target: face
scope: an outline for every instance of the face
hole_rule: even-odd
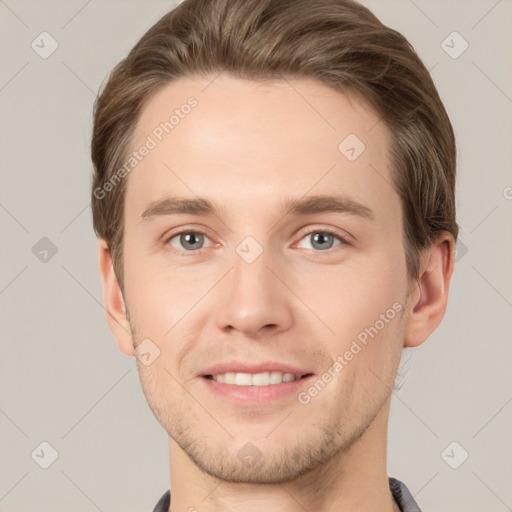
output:
[[[407,279],[400,200],[392,185],[389,157],[390,136],[385,126],[365,103],[347,97],[314,80],[255,82],[221,75],[215,79],[183,78],[168,85],[148,102],[137,125],[132,149],[152,146],[129,175],[125,199],[124,264],[125,301],[134,343],[151,355],[138,359],[140,378],[146,398],[155,415],[171,437],[198,466],[211,475],[230,481],[263,483],[285,481],[307,472],[350,448],[387,403],[402,350],[409,284]],[[164,124],[175,113],[171,128]]]

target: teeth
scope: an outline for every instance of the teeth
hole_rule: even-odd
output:
[[[277,371],[267,372],[269,371],[255,374],[229,372],[212,376],[213,380],[223,383],[241,386],[263,386],[273,384],[279,384],[293,381],[299,379],[301,376],[296,376],[290,373],[284,373]]]
[[[252,375],[247,373],[236,373],[235,376],[235,384],[239,386],[245,386],[252,385]]]
[[[270,373],[268,372],[262,372],[264,373],[253,374],[252,376],[248,374],[252,385],[259,386],[265,385],[269,385],[270,383]]]
[[[232,372],[230,372],[224,374],[224,383],[229,384],[235,384],[235,376],[236,374]]]
[[[271,384],[280,384],[283,380],[283,376],[281,372],[275,371],[270,373],[270,377],[269,382]]]

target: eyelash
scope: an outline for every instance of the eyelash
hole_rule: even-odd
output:
[[[305,233],[300,237],[299,241],[303,240],[307,236],[315,233],[328,234],[336,238],[341,242],[340,245],[324,250],[304,249],[316,253],[329,253],[338,248],[342,248],[344,246],[351,245],[345,237],[341,236],[339,232],[330,228],[323,228],[319,229],[313,229]],[[187,251],[185,250],[181,250],[171,246],[169,243],[172,239],[183,234],[187,234],[202,235],[209,238],[204,232],[187,229],[172,234],[171,236],[165,238],[163,244],[171,249],[171,251],[183,256],[191,256],[195,254],[201,254],[203,250],[208,248],[203,248],[196,250]]]

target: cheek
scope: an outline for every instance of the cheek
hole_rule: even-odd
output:
[[[393,305],[398,302],[404,306],[403,302],[406,294],[405,261],[401,262],[396,258],[390,257],[380,263],[375,262],[350,268],[340,268],[338,272],[331,272],[327,279],[323,280],[324,289],[322,293],[317,293],[311,302],[319,304],[319,314],[331,328],[337,336],[353,338],[366,328],[372,326],[379,320],[380,316],[391,308],[390,316],[395,313],[398,306],[393,310]]]
[[[131,238],[124,244],[124,269],[126,297],[130,314],[130,319],[133,325],[138,328],[138,335],[146,337],[154,336],[158,338],[163,336],[172,326],[184,306],[183,302],[181,285],[178,279],[173,279],[168,275],[162,275],[162,269],[157,267],[147,253]]]
[[[157,358],[150,368],[140,366],[141,380],[147,376],[148,385],[158,377],[166,388],[176,383],[165,371],[171,372],[178,380],[180,377],[180,366],[183,356],[193,349],[198,338],[197,330],[201,323],[191,322],[197,312],[195,308],[205,291],[205,286],[200,283],[191,283],[189,279],[177,273],[164,275],[162,271],[144,263],[144,259],[135,252],[127,258],[125,266],[125,289],[131,327],[134,331],[137,345],[148,339],[156,346]]]
[[[390,251],[383,257],[374,259],[371,264],[351,269],[331,275],[328,296],[330,300],[323,299],[322,318],[336,334],[324,338],[332,361],[339,361],[343,367],[339,374],[341,378],[336,380],[343,386],[357,379],[356,393],[368,396],[375,392],[375,385],[380,388],[392,385],[394,370],[400,358],[403,336],[402,314],[405,309],[407,290],[405,256],[398,250],[394,252]]]

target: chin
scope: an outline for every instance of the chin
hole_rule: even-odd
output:
[[[308,441],[290,443],[290,436],[287,437],[289,446],[285,445],[283,439],[278,442],[265,439],[244,442],[228,441],[228,445],[223,449],[218,446],[214,448],[200,449],[199,443],[192,443],[187,446],[179,444],[194,464],[202,471],[215,478],[226,482],[254,484],[273,484],[282,483],[293,480],[323,465],[352,443],[352,439],[345,443],[337,436],[334,440],[332,433],[325,432],[313,437],[313,441]],[[232,448],[235,443],[241,446],[237,449]]]

